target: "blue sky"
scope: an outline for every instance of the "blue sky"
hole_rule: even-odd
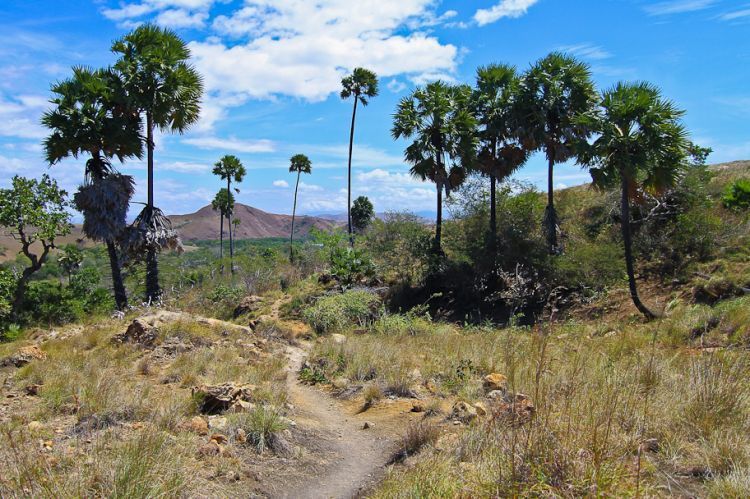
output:
[[[472,83],[475,67],[492,62],[508,62],[523,69],[552,50],[568,51],[590,64],[597,84],[604,89],[619,80],[646,80],[656,84],[687,113],[685,121],[695,141],[713,148],[712,162],[750,158],[750,0],[463,0],[83,0],[49,1],[3,0],[0,4],[0,185],[6,186],[14,173],[36,177],[47,170],[39,144],[45,133],[38,120],[48,104],[50,82],[69,76],[72,65],[104,66],[113,63],[110,42],[141,22],[151,21],[173,28],[190,43],[195,64],[204,76],[207,88],[201,121],[184,136],[166,135],[157,138],[156,203],[169,213],[187,213],[207,204],[222,184],[210,174],[211,165],[224,154],[237,154],[249,170],[237,200],[273,212],[290,212],[294,178],[287,170],[289,157],[300,151],[313,160],[313,175],[304,178],[299,201],[302,213],[339,213],[345,210],[346,156],[351,104],[338,98],[340,77],[358,65],[371,68],[381,76],[381,94],[358,115],[354,163],[353,195],[368,194],[378,211],[397,209],[434,212],[435,188],[411,179],[401,157],[405,144],[390,139],[391,116],[399,99],[416,85],[435,79]],[[83,161],[69,161],[48,171],[72,192],[83,177]],[[574,165],[558,167],[555,180],[560,187],[586,182],[588,176]],[[545,167],[543,158],[536,155],[516,177],[542,185]],[[145,192],[145,165],[131,160],[120,169],[137,177],[139,201]]]

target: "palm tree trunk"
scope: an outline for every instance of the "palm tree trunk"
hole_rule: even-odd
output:
[[[358,97],[355,93],[350,133],[348,164],[348,194],[347,207],[348,231],[350,242],[350,246],[354,245],[351,211],[351,190],[352,164],[353,142],[354,137],[355,123],[358,100]]]
[[[231,215],[234,208],[234,206],[229,206],[227,214],[227,221],[229,237],[230,264],[231,273],[234,274],[233,257],[233,233],[231,219]],[[228,200],[231,195],[231,180],[228,176],[227,180],[227,184]]]
[[[299,169],[295,188],[292,218],[290,238],[290,262],[293,262],[293,240],[295,220],[296,209],[298,188],[300,177],[301,172]]]
[[[111,239],[106,242],[110,264],[115,302],[118,310],[123,311],[127,308],[128,304],[126,289],[125,289],[122,276],[118,253],[114,243]]]
[[[548,201],[545,213],[545,219],[547,227],[547,239],[549,250],[549,254],[553,255],[557,253],[557,218],[554,203],[554,185],[553,181],[554,159],[552,152],[548,147],[547,155],[548,159],[548,191],[547,195]]]
[[[147,250],[146,261],[146,300],[150,303],[158,301],[161,294],[161,290],[159,284],[158,265],[156,249],[152,246]],[[153,158],[154,146],[153,136],[154,130],[153,118],[150,112],[147,112],[147,162],[148,180],[147,184],[148,192],[147,208],[149,211],[149,217],[153,216],[154,204],[154,162]]]
[[[436,224],[434,244],[433,250],[436,255],[440,255],[442,252],[441,246],[442,226],[442,192],[443,188],[441,183],[437,182],[437,211]]]
[[[633,302],[637,309],[648,319],[653,319],[657,316],[643,304],[640,299],[638,294],[634,272],[633,258],[632,253],[632,239],[630,227],[630,215],[629,198],[628,194],[629,190],[629,184],[626,175],[622,171],[620,172],[622,193],[621,194],[621,225],[624,247],[625,259],[629,285],[630,294]]]
[[[220,210],[220,259],[223,259],[223,239],[224,221],[225,215],[223,211],[224,210]]]
[[[494,169],[490,172],[490,189],[491,187],[490,196],[490,247],[493,253],[493,262],[494,262],[496,251],[497,226],[496,211],[496,186],[497,180]],[[493,139],[492,148],[492,158],[494,163],[497,153],[497,141]]]

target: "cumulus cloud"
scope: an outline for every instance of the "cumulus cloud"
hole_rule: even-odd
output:
[[[284,180],[276,180],[271,184],[275,187],[282,188],[288,188],[289,186],[288,182]]]
[[[210,136],[202,136],[183,139],[182,142],[203,149],[216,149],[247,153],[266,153],[275,151],[275,144],[271,141],[266,139],[254,140],[245,140],[234,138],[222,138]]]
[[[39,123],[40,118],[45,109],[49,108],[49,103],[45,97],[30,95],[23,95],[5,98],[0,94],[0,136],[13,137],[25,139],[40,139],[46,136],[46,131]]]
[[[474,20],[481,26],[495,22],[503,18],[517,18],[523,16],[528,12],[529,8],[538,2],[538,0],[501,0],[500,2],[488,9],[481,9],[477,10],[474,16]]]
[[[142,2],[136,3],[121,2],[117,8],[102,8],[102,14],[107,18],[117,22],[122,27],[130,28],[140,23],[149,15],[155,15],[155,22],[163,26],[173,28],[199,28],[204,26],[209,16],[209,9],[218,0],[143,0]]]

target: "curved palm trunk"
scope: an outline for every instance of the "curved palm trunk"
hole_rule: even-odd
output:
[[[159,284],[158,265],[156,248],[150,247],[147,252],[146,259],[146,298],[147,302],[152,303],[158,301],[161,295],[161,290]],[[153,119],[151,113],[147,111],[147,154],[148,186],[148,197],[147,208],[152,216],[154,207],[154,163],[153,159],[154,145],[153,137],[154,129]]]
[[[231,215],[233,210],[234,206],[230,206],[227,215],[227,223],[229,238],[230,265],[231,273],[234,274],[233,257],[234,253],[233,250],[233,235]],[[231,180],[229,177],[227,180],[227,188],[228,196],[231,196]]]
[[[127,295],[122,276],[119,258],[115,244],[112,240],[108,240],[106,243],[110,264],[115,302],[118,310],[123,311],[128,307]]]
[[[223,243],[224,225],[224,221],[225,215],[223,211],[224,210],[220,210],[220,259],[223,259]]]
[[[354,245],[353,231],[351,213],[351,188],[352,166],[353,141],[354,137],[355,123],[358,100],[358,95],[355,93],[350,133],[348,164],[348,194],[347,207],[348,231],[350,242],[350,246]]]
[[[298,188],[300,177],[301,171],[298,171],[298,174],[295,189],[294,197],[292,218],[290,238],[290,262],[293,262],[294,258],[293,257],[293,240],[295,221],[296,209]]]
[[[433,250],[436,255],[440,255],[442,252],[441,246],[442,226],[442,192],[443,188],[441,183],[437,183],[437,210],[436,223],[435,236]]]
[[[545,220],[547,227],[547,239],[549,251],[549,254],[554,255],[557,253],[557,216],[554,204],[554,196],[553,192],[554,186],[553,180],[554,162],[553,156],[550,154],[553,152],[548,149],[547,154],[548,158],[548,179],[547,206],[545,212]]]
[[[634,272],[633,258],[632,253],[632,239],[630,227],[630,212],[628,192],[629,192],[629,185],[627,177],[621,171],[621,186],[622,190],[621,197],[621,225],[629,287],[631,297],[634,304],[639,311],[648,319],[653,319],[657,316],[643,304],[640,299],[638,294]]]

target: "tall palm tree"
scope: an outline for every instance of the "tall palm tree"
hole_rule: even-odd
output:
[[[121,263],[116,243],[123,237],[129,203],[134,191],[133,177],[119,174],[110,162],[114,157],[123,162],[126,158],[141,158],[143,151],[140,135],[141,123],[138,115],[128,112],[125,107],[122,86],[117,74],[108,69],[98,70],[78,67],[73,69],[73,76],[52,86],[53,97],[51,101],[54,107],[43,115],[42,124],[52,131],[43,144],[47,161],[53,166],[68,157],[78,158],[82,153],[90,156],[86,163],[84,181],[73,198],[75,207],[84,214],[83,232],[89,239],[105,242],[109,257],[116,305],[121,311],[127,307],[127,296],[121,273]]]
[[[405,160],[412,165],[410,173],[417,178],[434,182],[437,190],[437,211],[436,228],[433,249],[436,255],[442,255],[441,241],[442,229],[442,196],[444,191],[448,197],[452,189],[460,185],[465,178],[466,168],[474,162],[476,141],[474,131],[476,122],[469,108],[471,93],[470,86],[453,86],[437,81],[416,89],[411,94],[400,101],[395,114],[392,135],[394,139],[405,138],[413,138],[413,142],[405,149]]]
[[[655,314],[642,303],[638,295],[634,271],[630,222],[630,199],[645,191],[657,194],[674,185],[685,167],[689,143],[681,118],[684,112],[676,108],[673,103],[663,98],[657,88],[647,83],[619,83],[602,94],[601,109],[579,118],[582,124],[592,129],[597,136],[593,144],[581,143],[580,161],[590,168],[594,185],[600,188],[619,186],[621,190],[621,213],[620,220],[630,294],[635,307],[647,318],[654,318]]]
[[[312,164],[309,158],[303,154],[295,154],[290,160],[290,165],[289,172],[297,172],[297,177],[295,187],[293,208],[291,228],[290,239],[290,262],[293,262],[293,241],[295,220],[297,201],[297,196],[301,173],[310,174],[311,172]]]
[[[575,156],[575,143],[589,136],[589,132],[575,120],[576,116],[592,109],[595,105],[597,96],[588,66],[572,57],[555,52],[536,62],[523,76],[518,97],[518,101],[521,111],[525,146],[529,149],[544,151],[548,162],[548,197],[545,215],[545,223],[550,254],[559,253],[557,237],[558,221],[554,205],[554,164],[566,162]]]
[[[233,181],[238,183],[242,182],[246,174],[246,170],[237,156],[229,155],[225,155],[214,165],[213,174],[219,176],[222,180],[226,180],[226,190],[231,194],[232,190],[231,185]],[[231,223],[231,218],[234,207],[234,200],[232,197],[231,202],[228,206],[227,217],[228,223],[229,237],[230,265],[232,273],[234,272],[233,261],[233,233]],[[239,189],[235,188],[235,192],[239,193]]]
[[[137,219],[139,224],[136,228],[143,244],[135,243],[137,247],[146,247],[146,287],[147,301],[157,301],[162,293],[159,286],[157,252],[166,246],[173,245],[178,239],[169,221],[154,204],[154,137],[155,127],[165,132],[182,133],[198,120],[200,111],[200,102],[203,90],[202,78],[189,63],[190,52],[185,42],[172,31],[146,23],[112,44],[112,51],[120,56],[114,67],[120,73],[128,98],[129,106],[139,114],[145,114],[147,159],[148,193],[146,206]]]
[[[353,245],[353,231],[351,215],[351,188],[352,166],[352,158],[354,134],[357,106],[360,101],[363,106],[367,106],[369,99],[378,95],[378,82],[377,75],[372,71],[362,68],[355,68],[352,74],[342,79],[342,90],[340,94],[342,99],[347,99],[354,95],[354,100],[350,132],[348,159],[348,191],[347,206],[348,232],[350,240],[350,245]]]
[[[522,147],[518,133],[518,107],[516,101],[520,81],[514,66],[500,64],[495,64],[477,69],[476,86],[472,101],[472,110],[477,120],[479,145],[476,166],[479,171],[490,178],[490,229],[489,233],[490,247],[495,255],[497,247],[496,188],[497,184],[516,172],[527,161],[528,151]]]
[[[234,198],[231,192],[225,188],[221,188],[217,193],[211,203],[213,211],[219,211],[220,215],[220,258],[223,259],[223,247],[224,225],[224,220],[234,204]]]

